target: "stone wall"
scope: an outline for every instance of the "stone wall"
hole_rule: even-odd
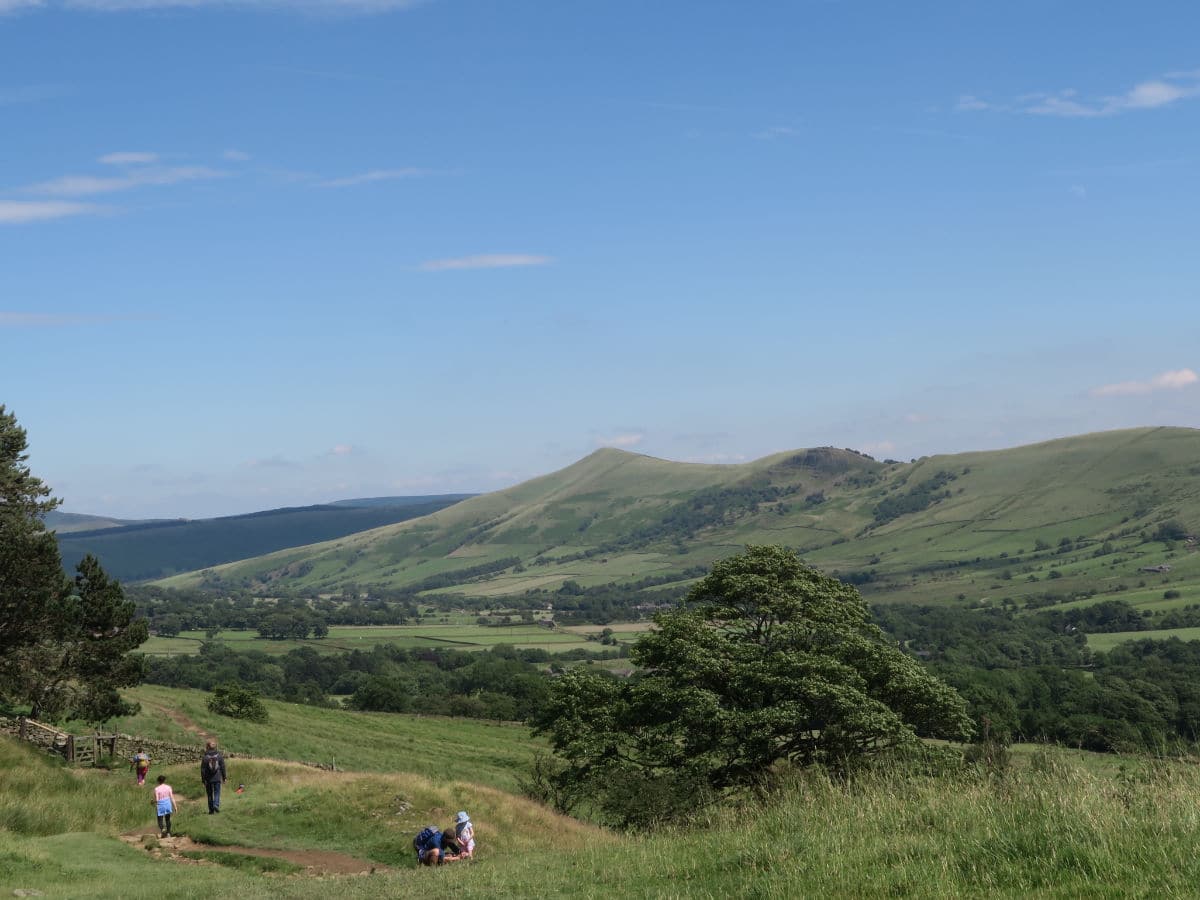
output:
[[[129,761],[140,747],[148,754],[155,765],[168,765],[199,762],[204,752],[203,744],[189,745],[181,745],[157,740],[143,739],[124,734],[118,734],[116,740],[115,758],[119,761]],[[228,759],[236,755],[222,751]]]
[[[198,764],[204,752],[204,744],[184,745],[152,739],[145,739],[125,734],[116,734],[114,759],[117,766],[126,763],[140,748],[150,755],[153,764],[166,765],[193,763]],[[27,726],[25,740],[30,743],[61,755],[65,752],[65,741],[55,738],[55,733],[39,728]],[[19,720],[0,717],[0,732],[19,738],[20,726]],[[90,739],[93,735],[75,735],[76,746]],[[108,762],[107,747],[104,745],[99,762]],[[227,759],[237,758],[238,754],[221,750]]]

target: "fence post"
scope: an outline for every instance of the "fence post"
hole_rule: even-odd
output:
[[[73,735],[67,735],[66,748],[66,761],[73,764],[75,760],[75,741]]]
[[[26,716],[19,716],[19,739],[22,741],[26,740],[27,731]]]

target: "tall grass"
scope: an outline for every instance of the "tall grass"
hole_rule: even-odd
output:
[[[122,830],[153,823],[148,794],[122,775],[72,771],[28,748],[0,739],[0,893],[31,887],[51,896],[128,897],[238,896],[242,898],[340,896],[581,897],[1185,897],[1200,894],[1200,767],[1184,762],[1102,760],[1106,765],[1090,765],[1082,755],[1048,751],[1017,755],[1019,762],[996,773],[969,771],[937,778],[877,770],[844,783],[812,772],[782,777],[769,796],[713,811],[699,824],[618,835],[566,819],[528,801],[464,778],[394,773],[331,773],[281,762],[239,760],[237,779],[248,784],[245,795],[226,794],[222,816],[206,817],[193,766],[165,770],[182,800],[176,828],[199,840],[230,846],[336,850],[391,869],[369,877],[277,875],[157,860],[114,839]],[[413,832],[428,822],[447,823],[459,807],[469,809],[479,829],[479,861],[431,870],[414,868],[409,845]]]

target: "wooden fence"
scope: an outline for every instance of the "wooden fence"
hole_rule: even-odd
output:
[[[96,734],[77,736],[25,717],[19,719],[18,737],[63,757],[69,763],[95,766],[106,754],[110,760],[115,759],[117,739],[115,734]]]

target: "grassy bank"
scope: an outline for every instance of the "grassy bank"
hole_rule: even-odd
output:
[[[147,796],[122,775],[72,772],[7,740],[0,742],[0,874],[0,892],[32,887],[48,896],[163,897],[236,894],[245,898],[338,896],[585,897],[1079,897],[1194,896],[1200,868],[1194,849],[1200,838],[1200,771],[1188,764],[1105,759],[1103,766],[1082,765],[1079,754],[1032,752],[1007,774],[952,779],[876,776],[846,786],[819,777],[799,778],[772,799],[720,812],[701,829],[616,836],[561,817],[512,795],[465,780],[432,779],[410,774],[328,773],[281,763],[240,761],[247,794],[226,799],[221,817],[206,817],[192,767],[168,771],[183,799],[176,827],[193,838],[236,851],[237,846],[345,852],[379,869],[371,876],[305,876],[158,859],[117,839],[117,833],[153,822]],[[460,805],[471,809],[481,835],[479,861],[430,871],[414,869],[407,847],[413,831],[427,820],[446,821]]]
[[[513,790],[541,742],[534,740],[526,727],[516,724],[444,717],[352,712],[264,700],[270,721],[259,724],[218,715],[207,709],[207,692],[145,685],[126,693],[143,707],[138,715],[111,721],[110,727],[119,732],[188,744],[200,744],[203,733],[217,737],[223,747],[238,754],[331,765],[358,772],[408,772],[432,778],[464,778],[505,790]],[[82,732],[88,730],[79,722],[75,727]]]

